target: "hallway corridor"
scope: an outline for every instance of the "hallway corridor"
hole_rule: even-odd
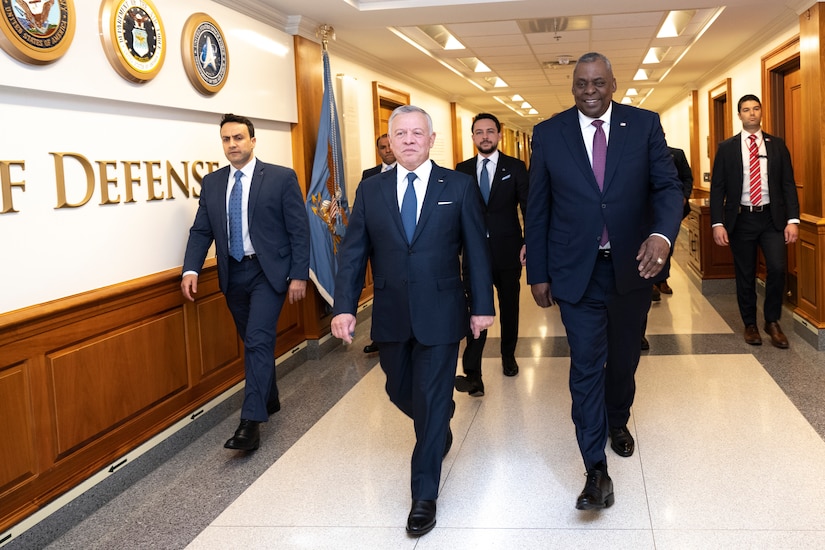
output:
[[[412,424],[387,399],[377,355],[365,355],[361,350],[369,340],[369,317],[362,314],[354,344],[345,346],[329,341],[321,345],[328,353],[280,375],[282,410],[262,427],[262,449],[247,456],[221,447],[237,425],[241,395],[231,395],[197,420],[13,540],[5,548],[103,549],[188,548],[193,550],[258,549],[562,549],[584,547],[619,549],[809,549],[825,547],[825,478],[821,474],[825,458],[825,357],[793,333],[792,313],[786,308],[781,321],[791,345],[790,350],[745,345],[734,295],[702,296],[676,261],[669,281],[674,293],[651,307],[647,332],[651,350],[643,353],[637,375],[638,391],[628,427],[636,439],[636,452],[627,459],[606,451],[617,501],[602,512],[579,512],[573,507],[585,478],[570,416],[567,346],[557,307],[542,311],[533,303],[528,286],[522,288],[521,327],[517,356],[521,373],[513,378],[503,377],[498,354],[498,324],[491,328],[485,352],[483,398],[455,393],[454,443],[443,465],[436,529],[419,539],[408,538],[404,529],[409,505],[409,463],[413,440]]]

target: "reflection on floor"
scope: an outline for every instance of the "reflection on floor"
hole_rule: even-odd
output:
[[[476,398],[456,393],[457,410],[451,426],[456,439],[444,463],[436,529],[420,539],[409,539],[403,531],[409,506],[409,459],[413,442],[412,423],[388,402],[376,358],[360,351],[369,340],[367,317],[360,325],[353,346],[337,346],[320,360],[310,361],[281,378],[282,409],[264,429],[261,450],[245,456],[221,448],[237,423],[240,398],[236,396],[209,412],[201,425],[183,431],[136,462],[118,479],[108,479],[13,541],[7,548],[188,548],[195,549],[386,548],[390,549],[571,548],[592,545],[613,549],[818,548],[825,546],[825,477],[820,474],[825,458],[823,399],[825,357],[793,334],[791,316],[786,309],[783,323],[791,343],[790,351],[744,344],[734,296],[703,297],[676,264],[669,282],[675,293],[653,304],[649,317],[650,352],[644,352],[637,375],[638,390],[629,427],[638,442],[633,457],[621,458],[607,450],[616,493],[616,505],[599,513],[574,510],[575,497],[584,485],[583,467],[574,436],[567,385],[568,353],[557,308],[537,309],[525,285],[522,298],[518,377],[503,377],[497,351],[498,327],[491,328],[484,363],[485,397]]]

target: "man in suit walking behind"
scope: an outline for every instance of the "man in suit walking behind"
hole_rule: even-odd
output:
[[[587,483],[576,501],[576,509],[587,510],[606,508],[614,503],[613,484],[608,474],[605,450],[607,438],[627,456],[633,452],[634,441],[626,426],[635,394],[635,373],[639,360],[642,322],[650,306],[652,278],[659,274],[679,229],[682,209],[681,185],[666,146],[659,118],[655,113],[611,101],[617,86],[609,60],[603,54],[589,53],[582,56],[574,67],[572,91],[576,105],[534,127],[528,210],[525,224],[527,253],[527,277],[535,302],[543,308],[558,302],[570,349],[570,385],[575,433],[587,472]]]
[[[492,114],[480,113],[472,121],[472,139],[478,151],[477,155],[458,164],[456,170],[473,176],[478,184],[485,202],[485,220],[491,252],[493,283],[498,293],[498,299],[501,330],[501,352],[503,372],[505,376],[514,376],[519,372],[515,356],[519,325],[519,304],[521,272],[525,261],[525,249],[521,224],[518,213],[519,207],[523,217],[526,211],[529,177],[524,162],[500,152],[497,147],[502,135],[500,121]],[[468,334],[467,342],[462,361],[464,376],[456,376],[455,389],[475,396],[484,396],[481,363],[487,333],[485,329],[477,339]]]
[[[396,160],[391,148],[390,140],[386,133],[380,136],[376,141],[376,146],[378,154],[382,160],[381,164],[371,168],[367,169],[362,172],[362,181],[374,175],[394,169],[396,165]],[[363,348],[364,353],[373,353],[378,351],[378,345],[374,340]]]
[[[260,439],[259,425],[280,408],[274,361],[277,321],[286,296],[291,304],[305,297],[309,266],[309,227],[302,194],[295,172],[291,169],[258,161],[253,155],[256,139],[252,122],[244,117],[226,113],[221,121],[220,132],[225,155],[231,164],[203,177],[198,208],[186,248],[181,285],[183,296],[193,302],[197,293],[198,277],[210,245],[215,242],[219,283],[244,346],[245,386],[240,425],[233,436],[225,444],[226,448],[247,451],[258,449]]]
[[[712,171],[710,198],[711,224],[715,243],[720,246],[730,246],[734,262],[738,306],[744,325],[744,339],[750,345],[760,345],[762,341],[756,323],[757,302],[756,285],[757,247],[761,248],[765,258],[767,271],[764,305],[764,328],[774,346],[784,349],[789,347],[788,341],[779,324],[782,308],[786,262],[786,246],[798,240],[799,206],[790,154],[783,140],[761,131],[762,109],[758,96],[748,94],[738,101],[738,114],[743,126],[743,131],[719,144]]]
[[[416,439],[411,462],[412,504],[406,527],[408,534],[418,537],[432,530],[436,522],[436,503],[442,460],[453,442],[449,424],[454,408],[452,396],[460,340],[467,334],[468,326],[476,337],[493,323],[494,313],[489,255],[480,194],[471,177],[436,165],[428,158],[435,139],[430,116],[418,107],[408,105],[395,108],[389,120],[389,136],[398,164],[396,169],[362,181],[358,188],[347,231],[339,251],[331,329],[334,336],[351,344],[356,324],[356,313],[368,259],[372,265],[375,288],[372,327],[373,337],[380,343],[379,358],[387,379],[386,390],[391,401],[413,421]],[[468,283],[473,292],[468,313],[461,271],[461,251],[471,266]]]

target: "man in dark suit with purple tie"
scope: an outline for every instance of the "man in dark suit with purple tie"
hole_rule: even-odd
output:
[[[413,420],[416,439],[411,461],[412,504],[406,527],[408,533],[416,537],[430,532],[436,523],[436,505],[442,460],[453,442],[449,424],[455,406],[452,399],[459,344],[469,329],[476,337],[494,321],[490,262],[480,192],[471,177],[436,165],[428,157],[435,140],[431,117],[419,107],[408,105],[395,108],[389,120],[389,136],[398,164],[396,168],[360,182],[346,233],[339,250],[331,334],[351,344],[355,329],[357,308],[368,259],[372,266],[375,290],[372,317],[372,335],[379,344],[379,359],[386,376],[386,390],[392,403]],[[472,267],[468,272],[472,298],[468,309],[461,269],[461,255]]]
[[[525,225],[527,252],[527,277],[535,302],[543,308],[558,303],[570,348],[570,385],[575,433],[587,472],[587,481],[575,504],[578,510],[604,509],[614,503],[613,484],[608,474],[605,447],[608,436],[625,457],[633,452],[634,441],[626,425],[635,393],[635,371],[639,361],[642,322],[650,306],[652,278],[659,273],[677,235],[682,213],[682,191],[657,114],[611,101],[617,86],[609,60],[603,54],[589,53],[582,56],[574,67],[572,88],[575,106],[535,126],[530,173],[529,205]]]
[[[500,351],[502,360],[502,368],[504,376],[516,376],[519,369],[515,356],[519,326],[519,305],[522,267],[525,259],[525,249],[519,211],[525,216],[528,196],[528,173],[523,161],[507,155],[498,150],[498,144],[501,138],[501,124],[493,114],[481,113],[473,118],[472,131],[473,141],[478,151],[477,155],[458,164],[456,170],[473,176],[479,185],[485,204],[485,221],[491,251],[493,282],[498,294],[499,318],[501,329]],[[479,339],[468,335],[462,362],[464,376],[457,376],[455,386],[458,391],[466,392],[473,396],[484,396],[481,362],[488,331],[483,331]]]

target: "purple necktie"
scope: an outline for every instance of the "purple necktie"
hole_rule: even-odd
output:
[[[592,169],[600,190],[603,190],[606,160],[606,151],[607,147],[605,134],[602,128],[604,121],[596,119],[591,123],[596,129],[593,140],[592,157]],[[608,241],[606,224],[603,228],[600,240],[600,246],[604,246]]]

